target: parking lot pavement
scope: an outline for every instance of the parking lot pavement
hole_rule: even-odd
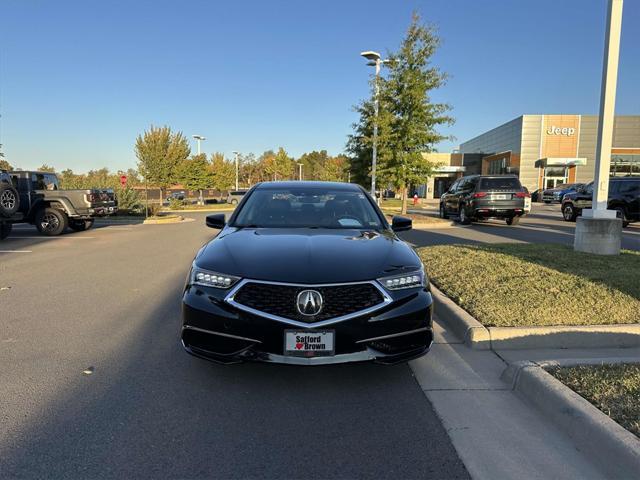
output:
[[[417,246],[458,243],[489,243],[512,242],[537,243],[558,243],[572,245],[574,240],[575,223],[565,222],[561,215],[559,205],[555,204],[549,205],[533,203],[532,212],[521,220],[518,226],[507,226],[504,221],[496,220],[491,220],[466,226],[457,225],[453,228],[441,229],[417,229],[405,232],[400,235],[403,239]],[[640,223],[635,223],[623,229],[622,248],[632,250],[640,250]]]
[[[194,252],[216,232],[204,227],[204,214],[191,214],[196,222],[173,225],[108,226],[52,239],[37,236],[31,227],[20,228],[1,247],[31,252],[0,254],[0,472],[0,477],[44,478],[467,478],[466,472],[434,410],[406,365],[386,367],[367,364],[311,368],[253,364],[218,366],[186,355],[178,343],[181,289]]]

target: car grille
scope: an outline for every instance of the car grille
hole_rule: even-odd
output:
[[[369,283],[316,287],[271,284],[248,282],[238,290],[234,296],[234,302],[261,312],[280,317],[311,323],[351,314],[368,309],[384,302],[383,296],[378,288]],[[319,314],[312,316],[303,315],[298,312],[296,304],[298,293],[309,288],[317,291],[323,296],[323,307]]]

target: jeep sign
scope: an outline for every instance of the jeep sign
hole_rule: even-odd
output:
[[[570,127],[557,127],[552,125],[546,131],[547,135],[558,135],[573,136],[575,133],[576,128]]]

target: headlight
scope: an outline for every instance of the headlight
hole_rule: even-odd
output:
[[[241,278],[234,276],[205,270],[194,266],[191,275],[191,282],[192,284],[225,289],[229,288],[239,281]]]
[[[423,270],[419,270],[411,273],[380,278],[378,280],[387,290],[396,290],[409,288],[422,287],[426,284],[426,276]]]

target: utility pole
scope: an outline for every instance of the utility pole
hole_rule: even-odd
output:
[[[239,163],[238,159],[239,155],[239,152],[235,151],[231,152],[234,153],[235,157],[235,190],[237,191],[239,188]]]
[[[386,62],[386,60],[382,60],[380,54],[374,51],[366,51],[361,53],[361,55],[370,61],[366,65],[375,67],[374,90],[374,117],[373,134],[372,157],[371,191],[371,195],[378,204],[378,199],[376,195],[376,177],[377,155],[378,120],[379,108],[379,77],[381,65]]]
[[[583,210],[577,222],[574,240],[574,250],[598,254],[619,254],[621,245],[622,233],[622,220],[616,217],[616,211],[607,209],[609,184],[611,154],[615,108],[615,103],[623,4],[623,0],[609,0],[608,5],[599,117],[596,148],[595,171],[593,186],[592,208]]]
[[[206,139],[204,136],[200,135],[192,135],[192,139],[193,137],[197,142],[197,154],[200,155],[201,153],[201,141],[207,140]]]

